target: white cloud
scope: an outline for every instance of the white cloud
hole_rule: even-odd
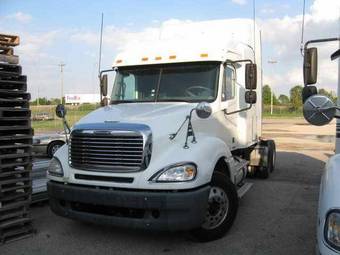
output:
[[[302,71],[302,57],[299,50],[300,46],[301,31],[302,15],[295,16],[286,16],[282,18],[270,19],[266,19],[258,20],[261,26],[264,45],[264,82],[271,84],[281,93],[283,92],[287,93],[290,87],[299,84],[303,84]],[[308,11],[306,9],[305,24],[305,35],[304,42],[311,39],[331,37],[337,37],[339,32],[339,27],[340,1],[324,0],[315,0]],[[332,88],[332,90],[336,90],[337,78],[337,63],[330,60],[330,54],[338,48],[338,43],[329,43],[327,44],[320,44],[317,46],[319,51],[318,87]],[[275,73],[272,71],[270,66],[268,66],[266,58],[272,58],[278,60]]]
[[[315,0],[312,5],[311,8],[311,13],[315,22],[332,21],[334,21],[339,20],[340,14],[340,1],[336,0]]]
[[[43,33],[29,33],[25,31],[17,31],[21,38],[21,45],[15,49],[24,68],[24,72],[28,75],[33,97],[37,95],[38,86],[41,95],[52,97],[59,97],[59,74],[57,65],[61,59],[66,62],[65,75],[65,91],[69,88],[75,90],[79,87],[87,92],[92,87],[97,88],[95,63],[98,58],[99,32],[83,28],[71,30],[56,30]],[[263,47],[263,58],[264,84],[274,85],[276,94],[287,93],[292,86],[302,83],[302,58],[299,51],[301,31],[301,15],[287,16],[281,18],[257,19],[262,31]],[[151,40],[158,37],[162,26],[191,22],[187,20],[170,19],[163,22],[156,20],[152,21],[150,26],[138,31],[133,31],[133,27],[129,26],[123,27],[118,27],[110,25],[104,27],[103,50],[103,60],[102,67],[107,67],[111,65],[115,54],[129,43],[137,41],[141,38]],[[334,0],[315,0],[310,9],[306,10],[305,27],[305,40],[334,36],[338,36],[339,28],[339,17],[340,1]],[[337,78],[337,63],[329,59],[330,54],[337,48],[337,44],[329,44],[325,46],[319,45],[319,63],[318,86],[335,90]],[[19,12],[4,18],[15,20],[19,22],[28,22],[33,18],[29,15]],[[71,59],[67,59],[68,52],[72,51],[72,47],[78,54],[74,62],[83,61],[79,69],[72,65]],[[273,5],[263,6],[262,13],[273,13],[277,8]],[[272,67],[267,64],[268,59],[274,59],[279,62]],[[238,5],[246,4],[247,0],[230,0]],[[62,48],[62,50],[54,51],[56,47]],[[73,86],[68,87],[67,82]]]
[[[262,8],[260,11],[261,13],[266,15],[267,14],[271,14],[275,13],[275,10],[272,8]]]
[[[248,2],[245,0],[231,0],[231,2],[232,2],[239,5],[244,5]]]
[[[9,19],[13,19],[17,21],[17,22],[24,23],[28,23],[32,20],[32,16],[29,14],[24,13],[20,11],[18,12],[17,12],[13,14],[11,14],[5,17],[5,18]]]
[[[16,49],[16,50],[18,54],[23,56],[26,58],[35,58],[39,56],[43,56],[44,54],[44,49],[48,48],[49,46],[55,42],[60,32],[56,30],[55,30],[44,33],[40,33],[36,34],[28,33],[24,32],[20,33],[21,43]]]

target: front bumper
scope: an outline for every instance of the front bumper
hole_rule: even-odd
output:
[[[49,181],[47,186],[51,210],[58,215],[78,220],[92,222],[98,224],[107,224],[122,227],[172,231],[189,230],[197,228],[204,222],[210,188],[210,186],[205,186],[198,189],[185,191],[164,191],[154,190],[152,191],[120,189],[110,189],[79,185],[65,184]]]

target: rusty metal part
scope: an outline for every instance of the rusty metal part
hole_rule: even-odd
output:
[[[20,40],[19,36],[15,35],[4,34],[0,34],[0,45],[5,46],[16,46],[20,44]]]

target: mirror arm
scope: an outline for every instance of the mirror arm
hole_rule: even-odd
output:
[[[225,109],[223,111],[225,115],[229,115],[241,112],[246,111],[250,109],[251,109],[251,108],[253,104],[250,104],[248,107],[238,110],[230,112],[226,112],[228,111]]]
[[[193,111],[197,108],[193,108],[190,112],[188,120],[188,124],[187,129],[185,145],[184,144],[184,149],[188,149],[189,148],[188,143],[188,139],[191,133],[192,138],[193,136],[191,143],[197,143],[193,127],[192,126],[192,121],[191,123],[192,115]]]
[[[100,71],[99,75],[99,79],[101,77],[103,73],[114,71],[118,70],[117,69],[116,67],[113,68]]]
[[[181,125],[176,132],[169,135],[169,139],[171,140],[175,139],[179,132],[182,128],[186,122],[187,120],[188,122],[189,116],[188,114],[185,119]]]
[[[66,144],[69,144],[69,142],[67,134],[70,134],[71,132],[70,128],[65,118],[63,118],[63,126],[65,134],[65,135]]]
[[[314,40],[310,40],[306,42],[304,46],[304,50],[306,50],[309,44],[316,43],[326,42],[335,41],[340,41],[340,37],[335,37],[331,38],[319,39]]]

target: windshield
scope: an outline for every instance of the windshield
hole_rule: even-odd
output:
[[[111,96],[111,103],[128,102],[145,102],[168,101],[178,101],[195,102],[206,101],[211,102],[215,100],[217,92],[217,88],[219,69],[220,64],[216,62],[209,63],[171,64],[165,65],[145,66],[125,68],[118,68]]]

